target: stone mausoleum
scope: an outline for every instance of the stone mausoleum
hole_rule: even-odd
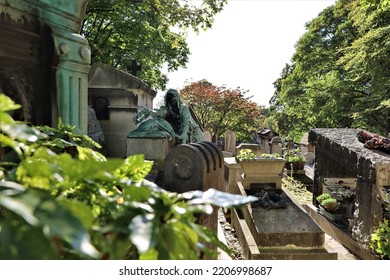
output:
[[[76,126],[78,132],[86,134],[88,125],[87,102],[87,82],[90,63],[90,50],[87,40],[79,34],[88,0],[20,0],[16,1],[0,0],[0,91],[12,98],[16,102],[22,105],[22,109],[14,113],[14,118],[38,125],[56,126],[60,117],[66,123]]]
[[[140,79],[130,74],[110,67],[101,63],[96,63],[91,66],[88,78],[88,105],[94,109],[104,135],[106,152],[107,157],[116,157],[123,158],[127,156],[126,149],[127,134],[138,126],[133,123],[133,116],[142,108],[147,108],[152,109],[153,105],[153,101],[157,93],[147,84]]]

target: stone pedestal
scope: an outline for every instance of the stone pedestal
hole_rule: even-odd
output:
[[[163,171],[164,163],[165,158],[169,150],[174,146],[174,142],[167,139],[134,138],[127,138],[126,147],[126,151],[127,156],[138,154],[143,154],[146,160],[150,160],[154,162],[152,172],[157,175],[158,173]]]
[[[241,170],[241,165],[236,161],[235,157],[225,157],[224,160],[224,164],[225,170],[224,175],[225,173],[225,190],[223,191],[233,194],[239,194],[238,192],[236,193],[234,192],[237,190],[235,186],[241,179],[242,169]]]
[[[242,178],[242,182],[245,189],[249,189],[253,183],[263,188],[268,189],[281,189],[282,181],[283,168],[286,160],[279,158],[281,159],[264,159],[244,160],[240,162],[241,167],[243,171]]]

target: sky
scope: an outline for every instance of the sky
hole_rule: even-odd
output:
[[[174,72],[168,73],[169,81],[166,88],[174,88],[179,90],[189,83],[205,79],[217,86],[225,86],[231,89],[239,88],[248,92],[246,96],[254,96],[251,100],[260,105],[269,106],[269,101],[274,92],[273,82],[280,77],[282,70],[286,63],[290,63],[296,43],[305,32],[305,23],[316,17],[325,8],[334,4],[335,0],[230,0],[224,8],[215,18],[212,28],[197,34],[190,32],[187,41],[191,54],[186,68],[180,68]],[[157,101],[165,92],[158,92]]]

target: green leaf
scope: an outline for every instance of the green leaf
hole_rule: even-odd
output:
[[[93,149],[77,146],[78,156],[79,159],[82,160],[89,160],[102,161],[106,161],[106,160],[105,156],[98,152],[93,150]]]
[[[1,130],[11,138],[13,139],[17,139],[21,141],[25,141],[34,142],[40,139],[47,137],[46,135],[41,133],[35,128],[22,123],[15,123],[11,124],[0,124],[0,130]]]
[[[142,215],[135,216],[129,225],[130,232],[131,230],[130,238],[132,242],[137,248],[140,253],[144,253],[150,250],[153,244],[153,224],[154,214],[142,214]]]
[[[41,228],[32,226],[21,219],[16,215],[11,214],[13,213],[8,213],[7,218],[2,220],[0,223],[0,259],[5,260],[12,260],[16,259],[21,260],[43,260],[58,259],[59,257],[53,245],[53,242],[44,235]]]
[[[83,203],[78,201],[70,200],[63,198],[56,199],[60,205],[66,209],[71,213],[79,220],[81,221],[84,227],[88,229],[92,227],[94,221],[94,217],[92,213],[91,208],[87,205]]]
[[[152,190],[149,188],[143,186],[139,187],[134,185],[129,185],[131,186],[123,186],[123,193],[124,197],[126,200],[139,201],[147,201],[152,195]]]
[[[245,204],[254,202],[258,200],[258,198],[253,196],[245,196],[227,193],[216,190],[211,188],[204,192],[198,191],[189,192],[185,195],[187,198],[189,193],[190,201],[188,202],[190,205],[195,204],[203,204],[207,203],[216,206],[228,208],[231,207],[241,206]]]
[[[16,173],[17,179],[27,186],[30,187],[30,186],[44,189],[49,190],[57,184],[65,180],[61,174],[61,170],[53,163],[44,159],[40,158],[30,157],[23,161],[18,167]]]
[[[154,248],[149,249],[147,252],[140,254],[140,255],[139,259],[142,260],[157,260],[159,256],[159,252]]]
[[[15,121],[8,113],[2,112],[0,109],[0,123],[6,124],[10,124],[15,123]]]
[[[71,181],[75,181],[87,179],[92,179],[112,180],[112,178],[110,179],[110,173],[114,172],[123,162],[123,160],[117,159],[112,159],[105,161],[88,160],[84,160],[70,159],[65,157],[64,160],[58,163],[67,179]],[[62,156],[59,157],[62,158]]]
[[[80,220],[76,218],[73,214],[63,207],[57,201],[50,199],[44,201],[39,204],[35,211],[35,216],[39,219],[42,224],[43,230],[46,235],[52,237],[58,237],[67,242],[78,252],[92,258],[97,258],[100,254],[90,242],[90,236]]]
[[[115,175],[119,178],[124,179],[128,179],[136,181],[142,180],[145,176],[149,174],[150,170],[152,169],[153,163],[152,161],[147,161],[144,159],[144,155],[138,154],[140,155],[134,155],[129,157],[125,159],[124,163],[115,171]]]
[[[22,151],[22,147],[24,147],[24,144],[20,143],[21,142],[16,141],[5,135],[0,133],[0,144],[3,146],[7,146],[11,148],[17,153],[19,157],[21,157],[23,153]]]
[[[41,228],[47,237],[57,237],[67,242],[78,252],[89,257],[95,258],[99,256],[99,253],[90,242],[90,238],[88,233],[81,221],[74,216],[71,212],[66,209],[59,203],[50,197],[48,193],[41,191],[29,190],[21,194],[11,197],[0,194],[0,205],[1,205],[11,211],[23,218],[26,222],[35,227]]]
[[[160,243],[156,246],[159,251],[159,259],[167,259],[182,260],[199,259],[199,252],[197,246],[199,239],[196,231],[185,223],[177,220],[170,220],[162,226],[161,237]]]
[[[97,161],[93,159],[83,160],[74,159],[70,155],[66,153],[58,155],[54,153],[50,150],[44,147],[40,147],[35,152],[33,156],[28,158],[19,165],[17,172],[18,179],[25,183],[28,186],[33,186],[46,189],[55,188],[60,182],[63,186],[66,182],[70,186],[79,181],[83,181],[89,179],[100,179],[108,181],[114,180],[110,176],[110,172],[113,173],[123,162],[123,160],[115,159],[104,161]]]
[[[17,104],[9,97],[1,93],[0,94],[0,110],[5,112],[6,111],[12,111],[20,108],[21,106]]]
[[[37,207],[41,201],[41,198],[34,193],[30,192],[25,192],[21,194],[13,196],[7,196],[0,192],[0,205],[9,210],[15,213],[24,219],[28,224],[35,226],[41,225],[39,219],[35,216],[34,212]]]

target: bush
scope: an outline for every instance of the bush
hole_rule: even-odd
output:
[[[156,185],[144,179],[151,169],[153,163],[144,159],[143,155],[137,155],[124,159],[109,159],[90,148],[96,145],[89,137],[75,134],[72,127],[60,123],[58,129],[46,127],[35,127],[14,121],[8,112],[19,107],[8,98],[0,93],[0,259],[198,259],[202,254],[212,255],[217,253],[208,251],[206,244],[213,244],[229,252],[228,248],[218,240],[216,233],[197,223],[198,215],[204,213],[211,213],[212,206],[223,207],[235,207],[258,199],[222,193],[212,189],[205,192],[196,191],[180,194],[167,192]]]
[[[371,234],[371,238],[369,246],[374,252],[376,254],[382,258],[382,259],[386,259],[389,260],[390,258],[390,230],[389,221],[385,218],[378,226],[376,230]]]

